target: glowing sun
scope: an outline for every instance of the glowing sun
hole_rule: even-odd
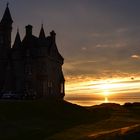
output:
[[[102,94],[106,97],[108,97],[111,93],[111,91],[115,86],[116,85],[105,83],[100,85],[100,89],[102,90]]]

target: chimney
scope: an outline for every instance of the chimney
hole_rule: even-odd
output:
[[[24,28],[26,28],[26,36],[28,36],[32,35],[32,27],[33,29],[32,25],[28,25]]]
[[[52,37],[53,42],[55,42],[56,34],[54,31],[54,30],[50,32],[50,36]]]

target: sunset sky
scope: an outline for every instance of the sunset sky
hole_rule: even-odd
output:
[[[112,91],[113,92],[129,92],[125,90],[128,90],[135,95],[139,93],[140,81],[140,0],[9,0],[10,5],[9,6],[14,22],[13,27],[13,31],[12,35],[13,41],[18,27],[22,38],[23,38],[25,32],[24,28],[27,24],[31,24],[34,26],[33,33],[38,36],[42,23],[43,23],[47,36],[51,30],[55,30],[57,37],[57,42],[58,48],[60,52],[65,59],[65,63],[63,69],[65,75],[66,81],[66,94],[89,94],[101,92],[105,91],[98,91],[104,89],[100,86],[108,84],[112,85],[107,87],[111,92],[112,88],[116,90]],[[4,11],[6,6],[6,0],[0,0],[0,16],[2,17]],[[113,87],[113,83],[117,84]]]

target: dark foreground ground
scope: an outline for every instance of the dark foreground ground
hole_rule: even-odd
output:
[[[104,104],[96,106],[88,107],[83,107],[76,105],[63,101],[49,101],[40,100],[36,101],[0,101],[0,140],[124,140],[140,140],[140,103],[128,104],[121,106],[117,104]]]

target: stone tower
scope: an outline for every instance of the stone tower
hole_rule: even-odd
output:
[[[8,3],[7,6],[3,16],[0,22],[0,90],[3,90],[5,82],[6,82],[6,74],[10,69],[10,65],[11,65],[10,61],[10,57],[11,43],[11,39],[12,25],[13,21],[8,7]]]

